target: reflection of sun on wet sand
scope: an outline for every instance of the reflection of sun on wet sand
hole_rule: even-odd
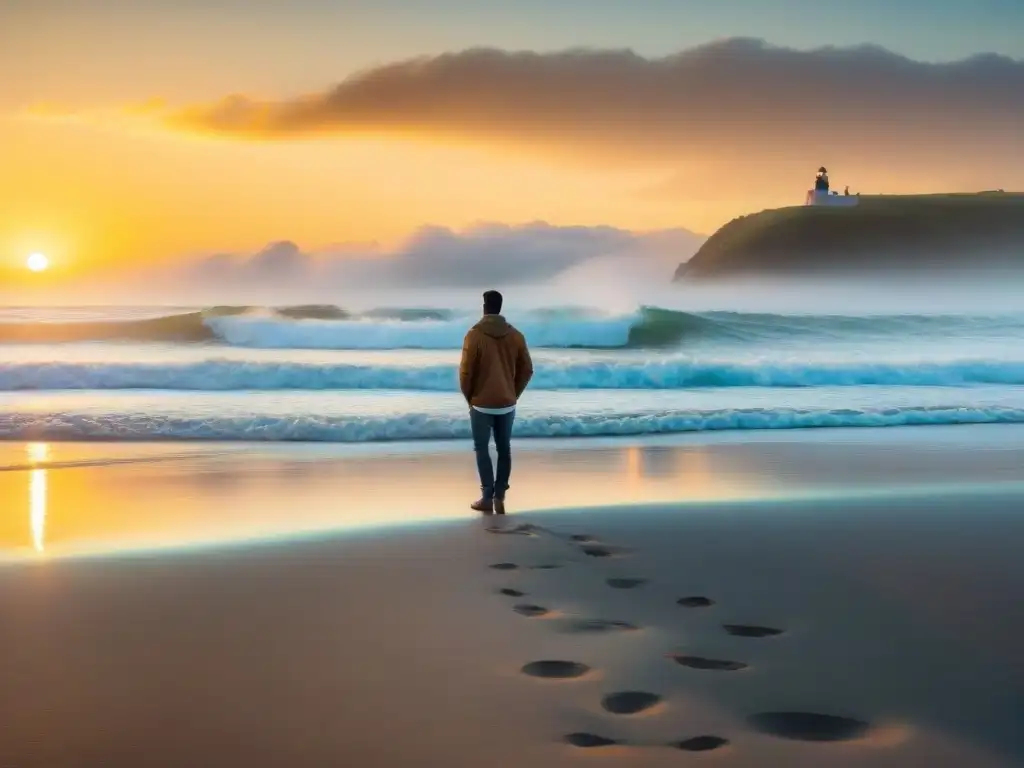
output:
[[[45,531],[47,508],[47,470],[43,468],[35,468],[30,471],[30,486],[29,490],[30,504],[30,517],[33,545],[36,552],[42,552],[45,548]],[[49,456],[48,444],[43,443],[32,443],[27,446],[28,459],[33,465],[47,462]]]
[[[44,516],[51,522],[46,545],[48,556],[140,548],[169,549],[223,542],[274,538],[395,523],[447,519],[467,514],[463,498],[474,486],[473,466],[462,452],[337,456],[329,452],[313,455],[287,447],[239,450],[237,446],[206,446],[185,450],[180,446],[73,445],[34,443],[6,458],[0,449],[0,498],[23,499],[8,505],[8,516],[0,518],[0,556],[39,549]],[[715,480],[714,471],[686,471],[684,483],[671,466],[690,466],[691,456],[705,450],[698,444],[682,454],[639,446],[521,451],[517,454],[516,509],[611,503],[755,496],[768,481],[754,473]],[[643,455],[661,456],[659,471],[651,471]],[[25,536],[25,517],[30,520],[31,535]],[[735,461],[719,455],[718,463]]]
[[[878,455],[880,443],[831,453],[817,446],[792,447],[792,483],[800,465],[835,460],[849,472],[850,486],[808,497],[729,498],[723,486],[716,501],[554,510],[483,519],[470,516],[403,527],[189,552],[73,559],[66,526],[44,560],[32,557],[0,567],[0,604],[6,653],[0,655],[0,765],[78,766],[309,765],[569,766],[590,755],[631,766],[674,766],[705,759],[729,766],[1009,767],[1024,762],[1024,736],[1019,735],[1020,643],[1024,638],[1021,491],[1013,482],[968,489],[955,483],[998,471],[999,463],[974,467],[954,451],[914,452],[909,476],[942,462],[948,485],[889,494],[880,476],[856,470],[858,451]],[[50,513],[71,516],[70,491],[99,487],[114,504],[113,487],[137,514],[171,508],[199,504],[204,514],[261,520],[272,511],[254,506],[261,486],[228,459],[182,463],[49,470]],[[273,500],[280,516],[309,514],[323,472],[334,478],[336,514],[340,520],[365,490],[346,496],[346,478],[382,470],[384,463],[362,463],[346,477],[330,462],[307,464],[302,487]],[[227,499],[249,498],[254,507],[206,504],[185,478],[205,467],[234,474]],[[741,462],[729,464],[730,451],[700,450],[707,480],[757,466],[747,445]],[[636,479],[634,454],[612,453],[594,476],[611,475],[598,492],[609,495],[618,465]],[[0,474],[0,493],[17,487],[21,499],[35,469]],[[452,474],[446,504],[465,507],[460,477]],[[779,470],[785,450],[765,444],[768,465]],[[854,492],[866,481],[879,484],[874,496]],[[579,455],[573,482],[581,483],[586,461]],[[524,477],[519,492],[544,493]],[[658,456],[660,478],[672,453]],[[655,494],[641,478],[634,492]],[[1000,460],[1020,463],[1020,448]],[[426,457],[435,471],[447,463]]]

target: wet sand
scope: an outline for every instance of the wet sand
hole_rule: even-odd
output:
[[[284,540],[336,532],[474,518],[467,504],[478,495],[471,448],[462,441],[442,443],[385,443],[356,445],[169,443],[0,443],[0,560],[44,560],[78,554],[106,554],[143,549],[176,550],[227,543]],[[509,509],[515,511],[658,503],[696,504],[730,500],[849,496],[982,486],[1024,481],[1024,427],[990,426],[704,434],[658,438],[517,441]]]
[[[1024,763],[1024,737],[1019,732],[1024,673],[1018,650],[1024,638],[1023,489],[1018,431],[1002,429],[782,441],[628,444],[524,450],[517,465],[516,502],[549,509],[479,519],[463,508],[473,489],[466,453],[391,447],[343,456],[326,449],[215,447],[216,456],[167,457],[183,446],[47,446],[34,448],[33,466],[0,472],[3,540],[10,559],[0,569],[4,653],[0,658],[0,766],[366,765],[562,766],[593,756],[640,767],[709,761],[728,766],[1009,766]],[[414,483],[381,485],[388,468]],[[7,445],[6,466],[26,448]]]

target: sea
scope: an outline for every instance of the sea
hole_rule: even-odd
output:
[[[467,406],[458,392],[457,371],[464,332],[480,317],[475,306],[467,303],[456,307],[234,306],[0,307],[0,440],[317,441],[335,443],[468,439]],[[514,431],[517,437],[545,438],[824,428],[891,427],[1024,422],[1024,311],[981,307],[968,311],[862,312],[855,306],[836,311],[777,308],[772,311],[688,308],[677,304],[595,308],[584,303],[508,308],[506,318],[526,334],[537,371],[518,408]]]

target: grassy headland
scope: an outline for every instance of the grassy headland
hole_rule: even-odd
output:
[[[1024,193],[985,192],[973,194],[946,194],[903,196],[862,196],[856,207],[796,206],[765,211],[736,218],[716,231],[692,258],[678,268],[674,278],[699,279],[755,274],[776,275],[814,274],[838,272],[858,273],[886,271],[913,272],[922,269],[1024,268]]]

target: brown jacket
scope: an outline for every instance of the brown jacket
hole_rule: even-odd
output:
[[[465,336],[459,373],[461,391],[470,405],[486,408],[502,408],[515,405],[525,389],[533,374],[532,362],[524,336],[500,315],[485,315]]]

